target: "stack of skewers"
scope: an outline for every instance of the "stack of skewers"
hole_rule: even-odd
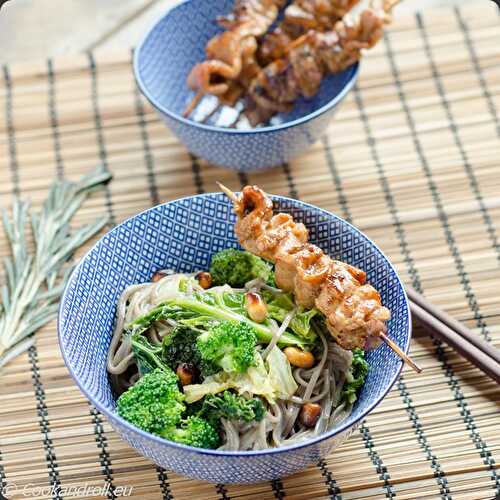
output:
[[[276,23],[279,13],[287,2],[283,0],[236,0],[233,10],[229,15],[217,19],[218,23],[226,30],[211,39],[206,46],[206,60],[194,66],[188,77],[188,86],[197,93],[183,114],[190,117],[204,96],[211,95],[216,97],[219,105],[234,107],[240,104],[240,113],[231,126],[237,127],[239,118],[245,116],[252,126],[265,125],[276,113],[289,112],[299,97],[310,98],[317,93],[324,78],[330,74],[341,72],[361,58],[364,50],[371,48],[382,38],[385,25],[391,21],[391,11],[399,0],[371,0],[370,6],[360,12],[356,19],[351,19],[349,12],[360,0],[293,0],[285,7],[281,21]]]

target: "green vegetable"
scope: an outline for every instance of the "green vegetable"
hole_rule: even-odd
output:
[[[187,326],[179,325],[170,334],[165,336],[163,340],[163,356],[165,360],[171,367],[175,366],[179,363],[192,363],[197,365],[200,359],[200,355],[198,350],[196,347],[196,340],[200,333],[200,332]]]
[[[277,321],[282,322],[288,313],[292,311],[296,307],[294,303],[291,293],[275,294],[265,290],[261,293],[267,306],[269,316]],[[305,310],[299,306],[296,313],[290,323],[288,328],[296,334],[310,342],[314,342],[316,338],[316,334],[314,330],[311,326],[311,320],[320,312],[316,309]]]
[[[173,441],[200,448],[215,448],[219,446],[220,438],[216,428],[210,425],[208,421],[200,417],[181,418],[186,409],[183,393],[179,389],[177,376],[170,368],[163,366],[147,373],[133,386],[120,396],[117,402],[117,410],[118,414],[141,429]],[[152,360],[158,353],[154,353],[148,361]],[[146,353],[143,349],[142,354]]]
[[[250,366],[254,365],[254,358],[256,350],[256,342],[257,340],[254,328],[246,323],[241,323],[221,322],[210,330],[203,333],[197,338],[196,345],[201,355],[202,360],[208,363],[212,363],[218,366],[227,372],[235,372],[244,373]]]
[[[216,394],[224,391],[232,387],[236,388],[236,386],[224,380],[226,377],[225,371],[220,373],[206,378],[202,383],[186,385],[183,389],[187,404],[192,404],[201,400],[208,394]]]
[[[184,396],[179,389],[177,377],[171,369],[166,366],[162,369],[158,368],[146,374],[133,386],[121,395],[117,402],[117,411],[119,415],[141,429],[150,433],[160,435],[169,427],[173,427],[180,423],[182,414],[185,410]]]
[[[127,325],[126,332],[133,333],[143,333],[157,321],[168,319],[172,319],[183,324],[203,330],[209,330],[219,322],[226,321],[237,324],[244,323],[254,328],[258,342],[268,343],[272,340],[273,333],[269,325],[265,323],[257,323],[246,317],[241,297],[245,294],[233,292],[229,290],[208,291],[187,296],[179,293],[178,297],[169,299]],[[279,345],[292,345],[304,348],[312,343],[311,339],[305,339],[287,331],[280,338]]]
[[[364,383],[367,374],[369,370],[369,366],[367,362],[364,358],[364,350],[357,348],[353,350],[353,359],[351,367],[346,376],[346,381],[342,390],[341,399],[345,401],[349,404],[353,404],[357,398],[357,391]]]
[[[272,270],[267,280],[266,279],[266,284],[273,287],[277,288],[277,285],[275,279],[275,272],[276,271]]]
[[[240,313],[235,312],[228,307],[220,304],[214,306],[200,300],[196,297],[179,297],[166,302],[171,307],[175,307],[179,308],[183,311],[187,311],[215,319],[219,321],[228,321],[234,323],[245,323],[253,327],[257,336],[258,341],[268,343],[271,341],[273,334],[270,327],[263,323],[259,324],[251,320],[246,316]],[[295,335],[285,332],[280,339],[280,345],[294,345],[303,347],[307,342]],[[211,294],[197,294],[201,296]]]
[[[179,307],[169,306],[165,301],[128,324],[125,328],[125,333],[134,334],[132,333],[141,334],[148,330],[155,322],[170,318],[178,321],[187,320],[196,317],[197,313],[188,309],[183,309]]]
[[[132,350],[136,359],[139,370],[141,376],[158,368],[164,370],[168,367],[165,364],[162,359],[162,349],[161,345],[159,346],[152,345],[147,338],[140,334],[135,333],[130,335],[130,339]]]
[[[183,276],[179,279],[178,286],[178,291],[185,292],[187,292],[190,284],[192,288],[196,287],[199,287],[199,283],[197,279],[195,277],[191,276]]]
[[[213,449],[217,448],[220,444],[220,437],[217,428],[213,426],[206,420],[197,416],[190,416],[181,422],[180,426],[166,429],[162,434],[163,438],[173,441],[198,448]]]
[[[214,295],[218,298],[217,303],[222,306],[230,309],[233,311],[243,315],[248,315],[245,306],[245,294],[240,292],[225,291],[220,294]]]
[[[264,404],[257,398],[247,399],[230,391],[225,391],[219,395],[209,395],[204,398],[199,410],[198,415],[204,418],[217,427],[220,418],[225,418],[231,420],[237,420],[246,422],[259,421],[263,419],[265,412]]]
[[[183,388],[187,403],[190,404],[200,400],[209,394],[216,394],[224,391],[228,389],[234,389],[240,394],[252,394],[264,397],[270,402],[274,402],[277,396],[275,389],[266,370],[262,357],[257,351],[254,358],[254,366],[249,367],[245,373],[233,372],[229,373],[222,371],[214,375],[208,377],[200,384],[195,384],[187,385]]]
[[[262,278],[265,282],[269,279],[272,273],[272,266],[262,259],[248,252],[229,248],[219,252],[212,257],[210,271],[214,285],[222,285],[227,284],[234,287],[241,287],[247,282],[256,278]]]
[[[287,399],[294,395],[298,387],[298,386],[292,374],[291,366],[285,354],[276,346],[269,352],[266,361],[268,368],[270,382],[275,392],[280,398]]]
[[[183,325],[179,325],[168,335],[164,337],[163,341],[162,352],[163,359],[167,365],[174,369],[181,363],[191,363],[197,367],[203,377],[216,373],[220,369],[210,361],[202,359],[200,352],[197,346],[197,339],[201,332],[195,328]]]

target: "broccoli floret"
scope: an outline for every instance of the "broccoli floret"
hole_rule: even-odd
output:
[[[255,357],[257,337],[253,327],[245,323],[239,323],[221,322],[210,330],[203,333],[197,338],[197,346],[202,358],[206,362],[213,363],[227,372],[238,372],[242,373],[255,364]]]
[[[179,389],[175,373],[168,366],[163,369],[158,368],[146,374],[133,386],[120,396],[117,402],[117,412],[122,417],[143,430],[163,437],[167,439],[188,445],[201,448],[215,448],[219,446],[220,439],[217,429],[206,420],[198,416],[191,416],[183,421],[182,416],[186,409],[184,402],[184,395]]]
[[[231,420],[237,420],[246,422],[259,421],[263,419],[265,412],[264,406],[260,399],[255,398],[247,399],[230,391],[226,391],[217,395],[211,394],[204,398],[198,413],[199,415],[215,425],[219,422],[220,418],[225,418]]]
[[[353,350],[353,358],[351,367],[346,376],[346,381],[342,390],[341,399],[345,400],[348,404],[352,404],[356,401],[359,388],[363,385],[367,374],[369,370],[369,366],[367,362],[364,358],[364,350],[357,348]]]
[[[179,363],[192,363],[197,365],[200,359],[200,354],[196,346],[196,340],[200,333],[199,331],[185,326],[176,326],[170,334],[166,335],[163,340],[163,358],[169,366],[174,367]]]
[[[141,377],[137,383],[121,395],[117,402],[117,411],[119,415],[144,431],[159,435],[167,428],[175,426],[181,421],[182,414],[185,410],[184,397],[178,386],[178,379],[174,372],[167,367],[163,369],[157,368]]]
[[[272,276],[272,266],[262,259],[248,252],[237,250],[232,248],[228,248],[219,252],[212,257],[210,269],[213,285],[220,285],[227,284],[234,287],[240,287],[250,280],[257,278],[261,278],[266,281]]]
[[[179,325],[168,335],[164,337],[162,351],[163,360],[174,370],[179,363],[190,363],[197,367],[203,377],[213,374],[221,370],[209,360],[202,359],[201,354],[197,346],[197,339],[200,334],[200,331],[184,325]]]
[[[217,429],[206,420],[198,416],[190,416],[183,420],[179,427],[172,427],[165,430],[162,434],[164,438],[172,441],[199,448],[214,449],[218,447],[220,443],[220,437]]]

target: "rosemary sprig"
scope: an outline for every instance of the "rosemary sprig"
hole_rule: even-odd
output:
[[[13,203],[11,218],[6,210],[2,210],[2,222],[10,249],[11,256],[4,259],[3,263],[7,282],[0,290],[0,369],[12,359],[29,348],[34,342],[33,334],[57,315],[58,300],[62,293],[71,269],[67,262],[78,248],[103,228],[108,221],[106,217],[72,231],[69,224],[73,216],[84,201],[93,191],[102,187],[112,176],[102,168],[99,168],[76,183],[66,181],[54,183],[39,213],[32,212],[29,203],[16,198]],[[29,226],[33,238],[34,250],[31,254],[28,250],[26,235]]]

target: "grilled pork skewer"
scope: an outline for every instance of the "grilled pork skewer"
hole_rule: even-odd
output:
[[[276,32],[261,44],[260,58],[264,57],[263,61],[257,57],[258,46],[257,39],[265,34],[276,18],[280,9],[284,4],[285,0],[238,0],[231,14],[218,19],[219,24],[228,30],[214,37],[208,42],[206,50],[207,60],[194,66],[188,78],[188,85],[198,93],[185,110],[184,116],[189,116],[198,104],[204,94],[211,94],[217,96],[222,104],[233,106],[247,91],[249,86],[262,69],[262,65],[284,55],[284,48],[291,41],[310,29],[324,29],[331,26],[356,4],[360,0],[294,0],[285,10],[284,20]]]
[[[275,263],[275,277],[278,287],[288,292],[293,292],[297,304],[309,309],[315,307],[325,315],[326,325],[330,333],[341,347],[351,350],[357,348],[368,350],[378,347],[383,341],[417,372],[422,371],[395,343],[386,336],[386,321],[390,319],[390,311],[382,305],[379,293],[370,285],[366,283],[366,274],[360,269],[329,257],[318,247],[308,242],[308,231],[302,223],[296,223],[290,215],[283,213],[273,214],[272,200],[257,186],[245,186],[239,197],[219,183],[220,188],[233,202],[238,219],[235,225],[235,232],[243,248],[252,253]]]
[[[361,59],[364,50],[371,48],[382,38],[385,25],[391,21],[390,12],[400,0],[380,0],[380,8],[371,7],[362,11],[357,21],[353,22],[346,18],[336,23],[333,29],[326,31],[311,30],[290,43],[286,48],[286,55],[273,61],[260,71],[249,87],[246,100],[247,110],[246,114],[251,124],[255,125],[264,122],[277,113],[290,111],[298,97],[312,98],[318,91],[322,81],[327,75],[340,72]]]
[[[285,8],[283,19],[273,31],[264,36],[259,45],[258,60],[261,65],[265,66],[275,60],[285,57],[290,43],[311,30],[322,32],[332,29],[336,22],[343,18],[360,0],[294,0]]]
[[[241,95],[241,88],[235,81],[242,77],[250,81],[260,69],[257,64],[254,57],[257,50],[257,37],[265,34],[276,18],[280,9],[284,5],[284,0],[237,0],[231,14],[218,19],[219,24],[228,30],[213,37],[208,43],[206,49],[207,60],[194,66],[188,77],[188,85],[198,93],[183,114],[187,117],[192,112],[204,94],[211,94],[219,97],[223,104],[233,105]]]

